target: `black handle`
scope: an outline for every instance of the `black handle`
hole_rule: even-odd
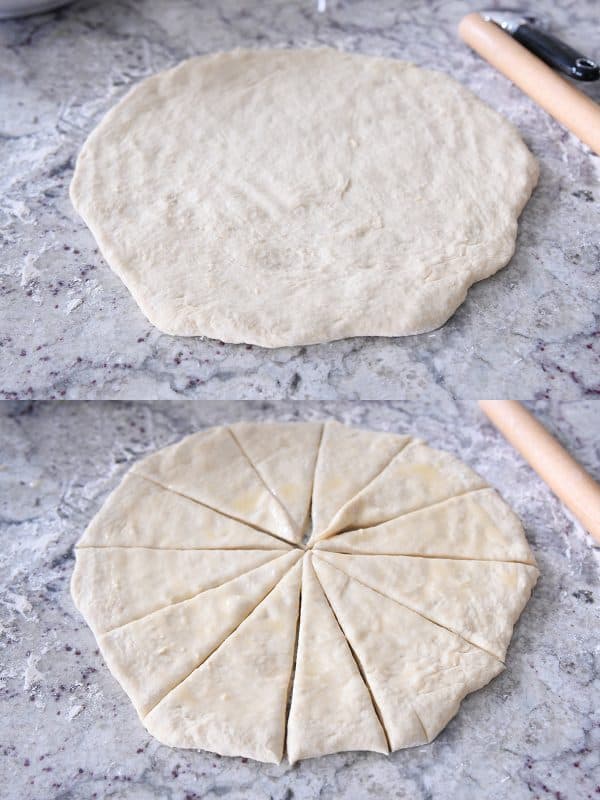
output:
[[[513,34],[513,37],[550,66],[559,70],[570,77],[583,81],[594,81],[600,78],[600,68],[596,63],[582,55],[568,45],[556,38],[538,29],[526,24],[521,24]]]

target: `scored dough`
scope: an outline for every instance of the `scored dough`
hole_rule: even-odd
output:
[[[79,155],[71,188],[72,202],[92,231],[109,265],[121,278],[148,319],[165,333],[187,336],[204,335],[230,342],[246,342],[267,347],[307,344],[360,335],[408,336],[441,326],[465,298],[469,286],[502,268],[513,254],[518,217],[537,180],[538,165],[513,126],[448,76],[392,59],[358,55],[322,48],[302,50],[242,50],[197,57],[139,83],[105,118],[88,139]]]
[[[231,426],[231,431],[267,485],[275,496],[286,509],[299,536],[303,535],[310,508],[314,470],[323,426],[319,423],[267,423],[260,425],[249,423],[238,423]]]
[[[216,549],[288,549],[291,545],[212,510],[208,507],[166,489],[130,471],[115,491],[111,494],[78,543],[78,547],[130,546],[133,541],[137,547],[157,548]]]
[[[373,526],[399,516],[463,493],[485,487],[484,481],[464,464],[445,452],[434,450],[416,439],[400,451],[373,481],[341,508],[324,531],[315,536],[315,540],[327,538],[337,532],[351,528],[356,529],[363,527]]]
[[[340,624],[361,664],[386,727],[392,749],[413,746],[432,740],[456,713],[464,696],[486,684],[504,669],[503,663],[442,627],[433,624],[412,611],[350,578],[320,559],[314,558],[315,568]]]
[[[398,454],[410,441],[410,437],[380,432],[369,431],[348,427],[334,420],[330,420],[325,423],[315,472],[312,508],[312,516],[313,528],[312,539],[316,540],[327,527],[338,510],[364,487],[389,464],[392,458]]]
[[[178,683],[209,656],[254,609],[300,557],[300,551],[294,550],[221,585],[202,592],[187,600],[167,606],[100,636],[98,642],[102,653],[110,669],[129,696],[142,718]]]
[[[177,746],[207,749],[226,755],[239,755],[263,761],[279,763],[283,755],[285,732],[285,713],[292,672],[300,589],[301,565],[297,564],[292,569],[211,657],[173,690],[145,717],[144,724],[159,741]]]
[[[229,516],[240,519],[291,541],[296,541],[300,538],[294,530],[286,512],[262,481],[228,429],[224,428],[214,428],[187,437],[181,441],[147,457],[134,465],[133,471],[170,489],[207,505]]]
[[[453,498],[393,519],[383,524],[342,534],[317,542],[315,546],[316,550],[330,550],[342,553],[396,555],[420,555],[434,557],[450,557],[486,560],[517,561],[534,565],[533,555],[523,535],[520,521],[493,489],[487,488]]]
[[[436,559],[407,556],[349,555],[330,552],[319,552],[317,563],[322,559],[359,581],[462,636],[470,642],[503,659],[511,637],[514,624],[529,597],[537,578],[537,568],[525,564],[487,561]]]
[[[488,682],[501,671],[514,626],[539,575],[520,522],[495,491],[458,459],[407,436],[354,429],[330,421],[323,423],[243,423],[201,431],[138,461],[108,498],[75,547],[76,564],[71,583],[73,598],[95,635],[104,658],[150,732],[164,743],[277,763],[286,749],[290,762],[347,750],[386,752],[431,741],[457,711],[463,697]]]
[[[388,753],[385,735],[378,719],[369,693],[342,632],[330,609],[314,571],[310,557],[306,557],[303,565],[302,592],[299,638],[292,698],[288,722],[287,751],[291,763],[301,759],[343,751],[360,749]]]

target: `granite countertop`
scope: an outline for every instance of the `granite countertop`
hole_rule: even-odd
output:
[[[108,403],[11,403],[0,406],[0,438],[3,442],[0,472],[0,625],[3,671],[0,693],[0,783],[4,800],[88,800],[96,798],[195,800],[222,797],[234,800],[326,800],[376,798],[488,800],[595,800],[600,794],[600,735],[598,658],[600,650],[599,550],[540,481],[471,405],[432,401],[405,403],[193,403],[178,401],[149,404]],[[278,766],[164,747],[146,733],[128,700],[103,663],[90,630],[73,606],[69,592],[74,546],[84,527],[129,466],[142,455],[200,427],[242,419],[320,419],[330,416],[362,426],[417,434],[463,458],[499,490],[520,515],[541,570],[541,578],[515,630],[505,672],[484,689],[466,698],[458,715],[431,745],[389,755],[352,753]],[[598,402],[553,403],[537,402],[535,411],[597,477],[600,473],[600,451],[588,435],[598,419]]]
[[[0,149],[3,168],[0,177],[0,231],[2,238],[0,301],[0,393],[7,398],[171,398],[179,396],[214,398],[394,399],[402,386],[433,387],[440,396],[497,396],[581,398],[600,389],[598,179],[600,161],[509,82],[471,52],[457,37],[456,24],[474,6],[466,2],[439,3],[432,0],[329,0],[327,14],[318,14],[312,0],[103,0],[82,0],[54,13],[0,24]],[[91,235],[72,208],[67,195],[76,153],[101,117],[132,84],[195,54],[242,46],[307,46],[320,44],[395,57],[447,71],[515,123],[542,165],[540,184],[522,217],[517,250],[509,267],[471,289],[466,302],[440,331],[404,339],[362,338],[315,346],[273,350],[163,335],[144,319],[128,292],[99,255]],[[539,0],[534,12],[552,17],[553,30],[597,58],[597,0]],[[587,85],[584,89],[598,99],[600,85]]]

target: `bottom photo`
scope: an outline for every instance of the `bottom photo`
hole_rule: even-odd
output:
[[[6,799],[163,798],[412,798],[598,798],[599,697],[600,447],[597,435],[600,400],[563,404],[493,400],[465,403],[432,397],[404,402],[6,402],[0,405],[0,630],[3,666],[0,699],[0,778]]]

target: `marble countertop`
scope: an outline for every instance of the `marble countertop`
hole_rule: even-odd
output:
[[[598,212],[600,160],[458,40],[455,25],[474,5],[467,2],[438,3],[433,0],[330,0],[326,14],[318,14],[312,0],[80,0],[55,13],[0,24],[0,238],[0,395],[9,398],[222,398],[394,399],[408,385],[446,395],[580,398],[600,390],[600,242]],[[68,190],[77,151],[102,116],[131,85],[194,54],[242,46],[308,46],[318,44],[395,57],[447,71],[515,123],[542,165],[540,183],[522,217],[517,250],[508,268],[471,289],[464,305],[440,331],[404,339],[362,338],[321,345],[274,350],[163,335],[146,321],[123,285],[99,256],[92,237],[69,203]],[[539,0],[534,12],[551,17],[554,30],[596,58],[597,0]],[[598,99],[600,84],[584,88]]]
[[[89,800],[95,798],[194,800],[223,797],[233,800],[326,800],[380,798],[487,800],[594,800],[600,795],[600,637],[599,550],[517,455],[483,419],[474,405],[432,401],[405,403],[191,403],[183,401],[156,403],[8,403],[0,406],[0,535],[0,637],[3,667],[0,688],[0,783],[4,800]],[[145,732],[132,707],[102,661],[91,632],[74,607],[69,594],[74,545],[84,527],[131,464],[142,455],[202,426],[247,419],[321,419],[330,416],[362,426],[417,434],[463,458],[499,490],[520,516],[542,572],[539,583],[515,630],[505,672],[484,689],[466,698],[458,715],[431,745],[397,752],[389,757],[362,753],[340,754],[296,764],[271,765],[164,747]],[[569,403],[538,402],[533,408],[585,466],[600,477],[600,448],[588,437],[598,418],[598,403],[586,400]]]

